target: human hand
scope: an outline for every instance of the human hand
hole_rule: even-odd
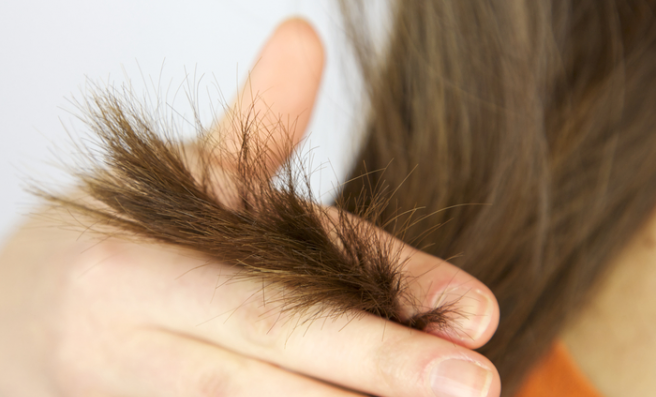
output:
[[[494,297],[484,285],[450,264],[407,247],[401,248],[407,274],[416,277],[411,289],[421,304],[406,311],[435,308],[440,301],[456,300],[461,312],[469,315],[455,320],[459,333],[435,330],[436,335],[412,330],[371,315],[344,316],[296,328],[296,321],[283,321],[262,302],[261,285],[253,282],[224,283],[233,275],[231,268],[218,264],[206,265],[206,261],[180,249],[116,241],[78,241],[79,233],[40,227],[34,219],[10,241],[0,256],[0,310],[3,320],[0,330],[0,392],[16,396],[57,396],[221,395],[320,396],[358,395],[336,386],[382,396],[498,396],[500,388],[499,378],[491,363],[472,350],[489,340],[498,323],[498,308]],[[323,49],[313,30],[302,21],[288,21],[276,31],[263,50],[261,58],[238,102],[252,103],[252,93],[258,93],[258,104],[274,114],[298,116],[295,133],[298,141],[309,120],[323,66]],[[433,385],[442,385],[443,391],[432,393]]]

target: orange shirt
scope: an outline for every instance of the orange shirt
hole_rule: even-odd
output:
[[[558,341],[554,345],[552,349],[542,361],[529,375],[516,397],[603,397],[592,385],[579,369],[562,342]]]

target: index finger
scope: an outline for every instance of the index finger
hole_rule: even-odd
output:
[[[497,397],[500,391],[500,380],[494,366],[482,355],[444,339],[399,325],[369,314],[349,314],[325,320],[319,319],[305,323],[303,318],[289,317],[278,311],[276,304],[267,303],[260,283],[251,281],[231,282],[231,269],[219,264],[209,266],[204,260],[192,260],[186,255],[172,255],[160,250],[142,248],[138,250],[127,250],[111,258],[99,269],[94,270],[95,277],[103,277],[104,282],[114,286],[110,279],[127,263],[139,262],[143,265],[138,269],[129,267],[130,276],[127,280],[138,288],[146,278],[156,287],[141,290],[139,299],[130,298],[130,307],[145,314],[161,327],[214,344],[237,353],[269,362],[299,373],[356,390],[380,396],[458,396]],[[445,269],[440,260],[432,257],[437,277]],[[151,282],[154,274],[157,282]],[[142,306],[141,302],[151,303]]]
[[[409,258],[404,265],[404,270],[411,281],[409,285],[410,293],[414,300],[403,304],[402,311],[408,317],[421,317],[423,313],[428,313],[432,310],[442,308],[445,313],[446,321],[440,324],[430,324],[430,315],[426,319],[427,325],[423,330],[471,349],[478,348],[487,343],[497,329],[499,318],[499,306],[493,294],[483,283],[454,265],[408,246],[402,246],[402,255]]]
[[[349,213],[340,213],[334,207],[329,210],[333,218],[345,216],[351,219],[354,224],[367,224],[366,229],[376,234],[378,242],[389,246],[389,253],[398,253],[397,261],[400,265],[398,270],[401,274],[401,292],[397,297],[397,317],[401,323],[435,335],[471,349],[479,348],[489,341],[497,328],[499,320],[499,306],[492,292],[480,281],[447,261],[433,256],[412,247],[384,231]]]

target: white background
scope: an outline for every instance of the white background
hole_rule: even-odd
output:
[[[188,108],[184,92],[172,95],[187,80],[199,82],[201,109],[206,124],[212,120],[210,103],[219,100],[230,101],[245,78],[266,38],[281,21],[291,16],[301,16],[309,20],[319,32],[327,51],[327,67],[310,128],[309,146],[316,147],[314,165],[328,164],[313,180],[326,201],[330,199],[330,191],[345,174],[355,150],[354,121],[363,119],[355,104],[359,102],[359,82],[349,57],[337,6],[329,0],[233,0],[150,1],[146,0],[4,0],[0,7],[0,244],[34,207],[37,201],[22,191],[27,177],[58,184],[66,182],[51,164],[55,156],[65,160],[72,154],[67,133],[79,134],[83,128],[75,119],[71,98],[81,98],[89,81],[105,86],[130,81],[136,91],[153,90],[151,83],[170,93],[165,97],[184,113]]]

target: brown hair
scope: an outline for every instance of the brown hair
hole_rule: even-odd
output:
[[[91,133],[78,147],[80,162],[69,169],[79,184],[77,194],[59,194],[33,182],[31,191],[64,213],[56,222],[111,237],[118,237],[176,245],[202,255],[211,264],[218,262],[233,266],[238,270],[232,281],[255,279],[262,284],[263,301],[282,311],[299,315],[298,324],[310,323],[318,319],[343,315],[360,316],[367,312],[415,329],[449,327],[453,318],[461,315],[453,301],[448,301],[431,310],[419,310],[420,303],[409,288],[409,278],[403,271],[402,246],[389,235],[379,232],[381,215],[388,203],[384,192],[372,195],[368,206],[350,202],[355,217],[343,210],[321,206],[313,194],[304,158],[292,153],[294,146],[285,124],[254,113],[255,103],[245,112],[228,113],[226,126],[207,131],[197,122],[199,137],[192,145],[176,139],[174,124],[165,122],[128,92],[109,88],[96,91],[80,104],[81,116]],[[283,164],[275,176],[270,166],[279,162]],[[397,223],[397,234],[406,231],[409,226]],[[276,145],[269,145],[269,139],[277,139]]]
[[[312,202],[304,175],[295,174],[289,161],[278,179],[271,182],[266,157],[288,154],[261,152],[267,142],[249,143],[250,132],[264,127],[252,119],[236,120],[235,130],[241,132],[239,148],[235,167],[222,167],[221,148],[206,140],[193,149],[157,135],[168,128],[131,99],[105,93],[87,102],[87,122],[99,138],[100,147],[89,147],[90,164],[75,171],[92,202],[35,188],[40,196],[101,223],[106,233],[125,233],[193,249],[213,259],[240,266],[244,276],[261,278],[290,292],[280,302],[284,309],[306,312],[310,319],[362,309],[419,329],[429,322],[445,325],[454,314],[447,305],[409,319],[401,317],[399,305],[412,300],[389,239],[380,238],[373,226],[383,226],[409,243],[452,262],[490,286],[502,309],[497,335],[481,350],[499,368],[506,397],[513,394],[526,372],[544,352],[566,322],[586,300],[616,254],[636,232],[656,207],[656,19],[647,0],[510,1],[410,0],[397,3],[389,44],[381,60],[361,19],[367,16],[362,2],[342,2],[370,99],[367,137],[351,182],[344,187],[341,205],[371,222],[358,221],[342,212],[328,212]],[[232,195],[216,190],[216,180],[236,186]],[[421,210],[410,218],[399,215],[418,206]]]
[[[480,351],[492,360],[500,372],[506,397],[513,394],[529,368],[541,357],[568,319],[582,306],[614,257],[651,214],[656,205],[656,27],[653,2],[642,0],[512,1],[406,0],[396,2],[390,39],[382,58],[376,55],[373,36],[367,30],[365,2],[342,2],[368,93],[370,108],[367,137],[353,176],[384,167],[387,171],[356,180],[344,188],[345,196],[358,197],[371,184],[403,185],[382,217],[392,217],[391,209],[421,207],[430,216],[405,234],[406,241],[414,242],[422,231],[439,226],[420,245],[431,254],[448,259],[489,286],[500,303],[501,317],[498,333]]]

